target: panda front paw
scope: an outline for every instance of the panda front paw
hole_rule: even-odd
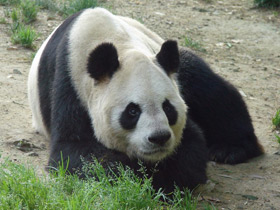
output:
[[[247,152],[244,148],[240,146],[230,145],[211,145],[209,149],[209,160],[211,160],[220,163],[232,164],[236,164],[244,162],[249,159]]]

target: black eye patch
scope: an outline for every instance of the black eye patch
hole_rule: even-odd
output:
[[[119,121],[121,125],[124,129],[129,130],[135,128],[141,114],[141,110],[139,106],[139,105],[136,104],[131,102],[131,104],[130,102],[122,113],[120,117]]]
[[[170,125],[175,125],[178,117],[178,114],[175,108],[169,101],[169,99],[168,101],[167,99],[163,102],[162,107],[167,117],[169,124]]]

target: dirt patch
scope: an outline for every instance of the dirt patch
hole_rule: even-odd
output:
[[[271,119],[280,105],[280,16],[270,11],[260,11],[253,8],[252,1],[242,0],[238,1],[232,0],[214,1],[208,5],[204,0],[196,1],[171,1],[167,0],[153,1],[146,0],[142,1],[136,0],[115,0],[109,2],[114,13],[131,17],[143,23],[165,39],[175,39],[182,45],[186,36],[200,42],[206,53],[198,52],[211,66],[215,72],[221,75],[236,86],[242,94],[246,102],[253,121],[256,133],[266,151],[266,155],[246,163],[233,166],[216,164],[211,162],[208,169],[209,183],[198,190],[202,193],[202,199],[213,202],[217,208],[232,209],[278,209],[280,205],[280,164],[279,145],[274,141],[275,137],[272,131]],[[18,162],[27,162],[37,167],[39,172],[42,172],[47,162],[48,152],[48,142],[40,135],[34,132],[31,125],[31,113],[28,105],[26,84],[31,61],[32,51],[11,44],[8,34],[9,26],[4,24],[0,24],[0,151],[3,156]],[[40,39],[37,44],[39,46],[51,31],[61,22],[62,17],[51,15],[45,12],[40,12],[38,20],[35,24],[36,29],[41,33]],[[0,16],[4,16],[4,8],[0,6]]]

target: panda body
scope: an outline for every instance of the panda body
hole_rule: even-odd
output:
[[[208,158],[208,147],[212,159],[220,162],[239,163],[262,153],[262,148],[258,143],[245,104],[235,88],[218,76],[199,58],[184,48],[178,49],[175,41],[163,41],[160,37],[132,19],[111,14],[105,9],[97,8],[84,10],[68,18],[52,33],[39,50],[33,62],[28,81],[28,91],[33,117],[33,126],[51,140],[49,166],[56,167],[61,159],[61,151],[64,160],[70,159],[68,168],[70,172],[82,167],[81,157],[90,161],[94,155],[105,167],[112,166],[112,163],[119,162],[137,171],[139,158],[149,170],[155,167],[157,172],[153,173],[153,184],[156,189],[163,188],[167,192],[173,191],[175,184],[182,188],[187,187],[191,189],[197,185],[206,181],[206,165]],[[234,107],[229,120],[224,114],[229,107]],[[219,118],[224,122],[234,121],[228,125],[219,123]],[[241,128],[240,135],[234,132]],[[223,101],[216,106],[216,101]],[[214,111],[212,115],[206,111]],[[230,136],[229,140],[223,138]]]

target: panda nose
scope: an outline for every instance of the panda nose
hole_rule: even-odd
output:
[[[164,132],[159,132],[155,133],[148,137],[148,140],[152,143],[157,144],[161,146],[162,146],[170,139],[171,135],[172,134],[168,131]]]

